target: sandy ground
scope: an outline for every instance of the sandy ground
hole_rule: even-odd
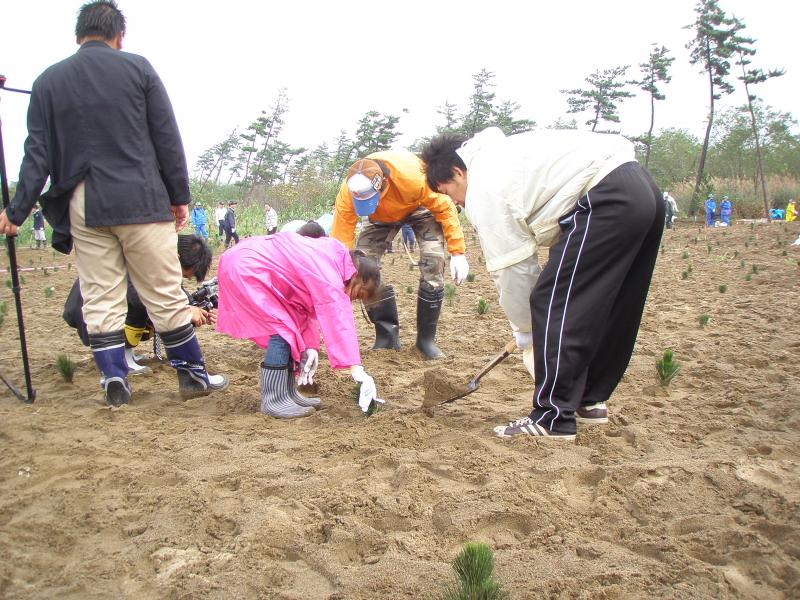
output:
[[[474,237],[468,234],[468,256],[477,279],[460,287],[454,302],[443,311],[438,340],[448,359],[428,364],[414,354],[416,272],[402,253],[387,256],[383,277],[397,286],[402,323],[402,351],[367,352],[373,338],[355,307],[366,369],[375,377],[387,408],[368,419],[355,406],[350,378],[333,373],[323,359],[318,376],[325,408],[305,420],[280,421],[258,414],[259,349],[206,329],[199,332],[212,372],[227,372],[233,385],[225,392],[202,400],[180,401],[171,369],[151,362],[154,374],[133,379],[133,404],[115,411],[104,407],[94,363],[59,316],[74,273],[69,257],[21,249],[20,266],[63,265],[57,272],[26,271],[23,296],[37,402],[28,407],[0,388],[0,598],[268,598],[313,600],[435,598],[450,575],[450,562],[466,541],[486,541],[496,550],[497,576],[514,598],[747,598],[769,600],[800,598],[800,415],[800,339],[797,316],[800,247],[788,246],[798,235],[798,225],[766,224],[705,231],[688,222],[666,233],[638,342],[629,370],[610,402],[610,424],[581,428],[576,443],[493,438],[491,427],[528,413],[533,383],[516,353],[483,378],[478,391],[427,416],[421,411],[425,379],[465,384],[511,337]],[[12,295],[4,285],[0,297],[10,307],[1,334],[0,371],[23,388]],[[683,368],[668,390],[655,386],[654,361],[670,346]],[[63,383],[54,366],[59,353],[68,353],[79,365],[74,384]],[[490,312],[479,317],[475,308],[479,296],[490,300]]]

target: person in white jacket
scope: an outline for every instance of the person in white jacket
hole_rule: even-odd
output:
[[[421,152],[429,186],[461,205],[478,233],[487,268],[499,290],[499,301],[510,322],[518,348],[533,348],[536,386],[530,415],[494,429],[499,437],[525,435],[574,440],[577,429],[576,420],[589,424],[607,422],[606,402],[623,375],[631,357],[659,247],[665,216],[663,197],[648,173],[636,162],[633,145],[622,136],[569,130],[540,130],[506,137],[498,128],[488,128],[466,142],[462,136],[444,133],[432,139]],[[550,247],[548,260],[543,270],[538,265],[538,247]]]

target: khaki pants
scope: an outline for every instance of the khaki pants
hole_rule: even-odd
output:
[[[420,252],[419,266],[420,270],[420,287],[432,291],[443,288],[444,282],[445,248],[444,236],[441,226],[435,219],[434,215],[427,209],[420,207],[401,221],[390,223],[382,223],[370,221],[366,223],[358,239],[356,247],[379,262],[386,249],[387,242],[391,243],[394,239],[404,223],[408,223],[412,228],[416,237]]]
[[[177,236],[173,222],[122,225],[96,228],[86,226],[84,182],[76,187],[70,200],[70,227],[83,300],[83,314],[89,335],[123,330],[127,309],[127,275],[131,279],[157,331],[169,331],[184,326],[191,321],[191,313],[185,293],[181,290],[182,274],[177,254]]]

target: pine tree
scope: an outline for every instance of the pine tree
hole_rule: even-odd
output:
[[[690,214],[695,215],[700,202],[701,189],[704,179],[704,170],[713,123],[715,100],[720,99],[722,94],[731,94],[735,88],[727,81],[730,71],[730,64],[729,60],[735,51],[734,41],[741,25],[736,19],[729,17],[719,6],[717,0],[700,0],[694,9],[697,14],[696,21],[685,28],[694,30],[696,36],[685,45],[690,51],[690,65],[701,65],[709,80],[709,114],[708,123],[698,164],[698,169],[689,209]]]
[[[639,64],[642,80],[631,82],[639,87],[650,96],[650,104],[651,108],[650,123],[645,144],[645,167],[649,166],[650,153],[652,142],[652,134],[654,126],[655,100],[664,100],[665,96],[658,87],[659,82],[670,83],[671,77],[668,72],[670,66],[675,59],[667,56],[669,52],[667,47],[654,45],[650,53],[648,62]]]
[[[601,120],[619,124],[618,105],[623,100],[634,95],[624,89],[628,82],[620,81],[626,72],[629,66],[621,66],[615,68],[596,71],[584,79],[592,87],[585,89],[560,90],[562,94],[568,94],[567,102],[569,106],[568,113],[579,113],[589,110],[593,111],[593,117],[585,122],[591,126],[591,131],[595,131]]]
[[[756,151],[756,176],[760,184],[763,197],[765,216],[769,219],[769,204],[763,163],[758,125],[754,108],[754,103],[757,99],[756,95],[750,91],[750,87],[766,81],[771,78],[785,75],[784,69],[771,69],[765,72],[761,69],[747,68],[751,63],[750,57],[756,54],[754,39],[736,36],[734,40],[735,51],[738,57],[737,64],[742,68],[742,75],[737,78],[743,82],[747,98],[747,109],[750,116],[750,120]],[[744,23],[737,20],[740,29],[744,29]]]

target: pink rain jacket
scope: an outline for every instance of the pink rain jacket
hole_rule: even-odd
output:
[[[218,266],[219,303],[216,329],[236,338],[249,339],[263,348],[267,346],[271,335],[278,334],[290,345],[293,359],[299,362],[301,353],[307,348],[319,349],[320,328],[326,347],[331,367],[340,369],[361,363],[350,298],[344,291],[345,283],[355,275],[356,271],[347,249],[338,241],[332,238],[312,239],[289,231],[272,235],[247,238],[222,254]]]

